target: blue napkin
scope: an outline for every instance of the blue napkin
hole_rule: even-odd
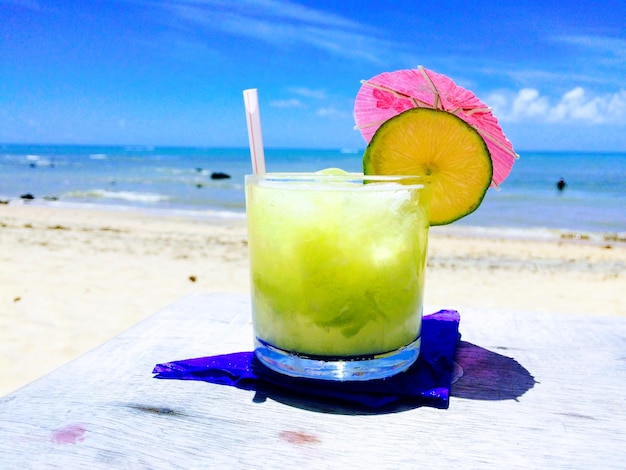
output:
[[[459,312],[452,310],[442,310],[423,318],[421,351],[418,360],[406,371],[387,378],[367,381],[331,381],[290,377],[273,371],[263,365],[252,352],[242,352],[170,362],[156,365],[153,371],[155,378],[164,379],[196,380],[231,386],[241,389],[269,393],[289,393],[310,399],[337,400],[349,405],[358,405],[373,409],[396,405],[416,406],[423,405],[444,409],[448,408],[453,363],[456,347],[460,339],[458,330],[460,319]]]

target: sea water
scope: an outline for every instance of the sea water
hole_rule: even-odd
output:
[[[188,147],[22,145],[0,145],[0,201],[4,202],[94,207],[139,208],[147,210],[230,217],[243,217],[245,212],[244,175],[251,172],[249,150]],[[518,229],[541,228],[587,232],[626,233],[626,153],[521,152],[510,174],[499,189],[491,188],[477,211],[454,224],[463,227],[502,228]],[[361,171],[362,150],[265,149],[267,172],[292,171],[315,171],[329,167],[338,167],[348,171]],[[568,184],[561,192],[556,184],[561,177]],[[213,179],[214,173],[226,173],[230,178]],[[20,198],[29,193],[34,200]]]

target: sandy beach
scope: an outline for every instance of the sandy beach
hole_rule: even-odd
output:
[[[93,210],[11,204],[0,207],[0,396],[9,393],[95,347],[180,297],[197,291],[247,293],[249,289],[245,220],[241,219],[196,219],[118,210]],[[433,229],[431,233],[426,298],[427,305],[458,309],[462,313],[462,307],[539,312],[549,314],[626,315],[626,302],[622,293],[626,271],[626,241],[596,234],[591,236],[567,233],[475,230],[451,226]]]

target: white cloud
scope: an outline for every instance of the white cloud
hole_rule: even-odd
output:
[[[317,90],[311,89],[304,87],[293,87],[288,89],[290,92],[297,95],[308,98],[313,98],[318,100],[322,100],[326,98],[326,92],[323,90]]]
[[[293,98],[295,99],[278,100],[270,101],[270,106],[276,107],[279,108],[297,108],[302,107],[304,106],[300,100]]]
[[[283,47],[305,44],[342,57],[363,59],[377,64],[388,55],[389,51],[401,47],[384,38],[384,33],[342,16],[289,2],[270,0],[173,0],[164,4],[154,1],[155,5],[168,9],[168,21],[186,31],[192,26],[251,38],[278,46]]]
[[[318,102],[324,102],[327,98],[326,92],[323,90],[313,89],[305,87],[289,87],[288,91],[290,95],[296,95],[296,97],[289,97],[282,99],[271,100],[269,105],[277,108],[309,108],[313,101]]]
[[[547,99],[545,97],[541,97],[538,91],[534,89],[526,88],[519,91],[519,92],[513,101],[511,108],[512,114],[515,116],[525,116],[532,117],[544,115],[549,106]]]
[[[524,121],[563,122],[583,122],[595,124],[608,123],[624,123],[626,119],[626,90],[622,90],[615,93],[595,96],[591,96],[581,87],[576,87],[554,100],[540,94],[538,90],[531,88],[524,88],[512,96],[504,93],[493,93],[484,101],[492,107],[499,120],[514,122]]]
[[[329,118],[343,118],[349,116],[350,114],[343,111],[337,109],[331,106],[320,108],[315,112],[317,116]]]
[[[563,95],[559,102],[549,110],[548,120],[553,122],[562,121],[570,117],[574,119],[595,122],[602,122],[602,116],[598,108],[598,99],[589,100],[585,95],[585,90],[581,87],[577,87]]]
[[[265,17],[286,20],[301,23],[316,24],[340,28],[349,28],[357,30],[361,27],[359,23],[332,13],[329,13],[286,1],[272,0],[173,0],[169,3],[174,7],[185,6],[199,9],[196,11],[212,12],[219,14],[225,13],[240,17]]]
[[[626,40],[619,38],[600,36],[590,36],[575,35],[571,36],[558,36],[553,38],[555,41],[567,44],[578,46],[597,53],[604,54],[609,57],[613,57],[621,59],[626,59]]]

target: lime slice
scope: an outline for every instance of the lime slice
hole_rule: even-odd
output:
[[[431,181],[432,199],[430,217],[430,225],[444,225],[455,221],[475,211],[481,203],[492,180],[493,168],[490,154],[484,141],[477,131],[460,118],[448,112],[427,108],[412,108],[384,122],[373,136],[364,154],[363,161],[364,173],[370,175],[407,175],[428,176]]]

